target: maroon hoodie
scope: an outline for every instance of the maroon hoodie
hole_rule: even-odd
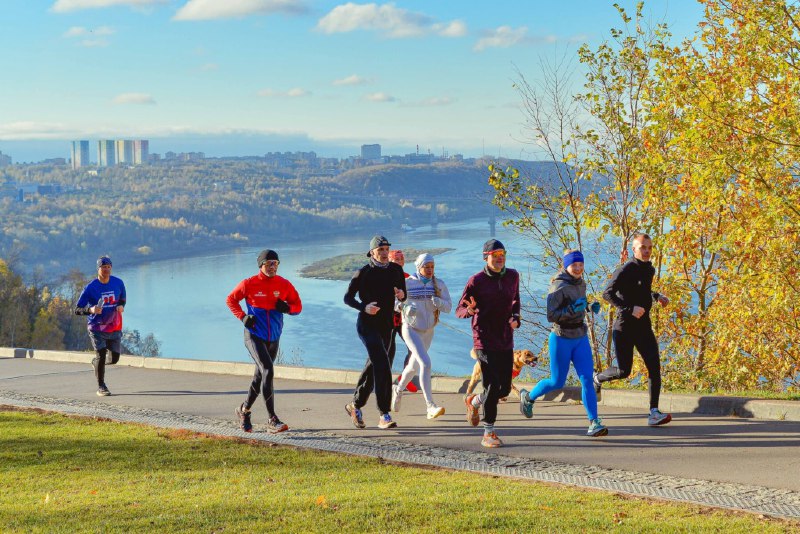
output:
[[[474,348],[485,350],[513,350],[513,330],[509,322],[510,317],[520,318],[519,274],[516,270],[507,268],[500,273],[494,273],[487,268],[469,278],[456,309],[456,316],[460,318],[469,318],[466,302],[470,297],[474,297],[478,311],[471,319],[474,343]]]

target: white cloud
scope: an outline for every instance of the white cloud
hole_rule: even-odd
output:
[[[447,37],[458,37],[466,34],[466,27],[463,22],[456,20],[446,23],[437,23],[429,16],[399,8],[392,3],[378,5],[374,3],[366,4],[347,3],[337,6],[319,20],[316,28],[326,34],[351,32],[358,30],[378,31],[391,38],[400,38],[417,37],[429,34],[436,34]]]
[[[509,26],[501,26],[496,29],[490,31],[475,44],[473,51],[481,51],[487,48],[491,48],[495,47],[506,48],[513,46],[523,41],[527,32],[527,27],[522,27],[514,29]]]
[[[333,85],[338,86],[345,86],[364,85],[370,82],[365,78],[354,74],[344,78],[335,80],[332,83]]]
[[[442,36],[449,37],[461,37],[467,35],[467,28],[465,23],[460,20],[455,20],[447,24],[437,24],[433,25],[433,28],[436,33]]]
[[[75,133],[74,130],[70,129],[59,123],[40,123],[32,121],[20,121],[10,123],[0,124],[0,140],[8,141],[50,139],[62,139]]]
[[[372,102],[377,102],[381,103],[388,102],[393,102],[397,101],[397,98],[393,96],[383,92],[375,92],[377,93],[372,93],[365,95],[365,99]]]
[[[96,48],[109,46],[109,42],[104,39],[86,39],[80,42],[81,46],[89,48]]]
[[[449,97],[431,97],[429,98],[414,102],[409,102],[406,106],[417,107],[436,107],[447,106],[453,103],[455,101]]]
[[[124,93],[116,96],[112,101],[116,104],[156,105],[156,103],[151,95],[144,93]]]
[[[293,88],[287,91],[277,91],[269,88],[261,90],[257,93],[259,97],[276,98],[295,98],[309,96],[311,95],[311,92],[305,89],[301,88]]]
[[[169,0],[56,0],[51,9],[54,12],[61,13],[85,9],[105,8],[119,6],[127,6],[137,8],[141,8],[168,3]]]
[[[116,32],[113,28],[106,26],[101,26],[93,29],[77,26],[72,26],[62,35],[66,38],[78,37],[103,36],[112,35]]]
[[[306,13],[308,9],[303,0],[189,0],[175,13],[174,20],[206,20],[236,18],[241,18],[253,15],[266,15],[279,13],[293,15]]]

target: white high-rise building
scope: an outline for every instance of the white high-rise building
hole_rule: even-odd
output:
[[[75,170],[81,167],[84,167],[90,164],[89,155],[89,140],[81,140],[79,141],[73,141],[71,147],[71,159],[72,169]]]

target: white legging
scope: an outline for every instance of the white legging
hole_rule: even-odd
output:
[[[417,373],[419,375],[421,388],[425,399],[428,406],[434,405],[431,393],[431,362],[428,350],[432,342],[434,329],[418,330],[403,323],[401,332],[403,339],[410,350],[411,354],[408,363],[404,369],[398,384],[399,390],[403,391],[407,385]]]

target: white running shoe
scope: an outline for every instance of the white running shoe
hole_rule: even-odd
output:
[[[662,413],[659,409],[653,409],[650,414],[648,418],[648,426],[657,426],[666,424],[671,421],[671,415]]]
[[[392,386],[392,391],[391,408],[390,408],[392,412],[399,412],[400,410],[403,391],[399,389],[399,385],[396,384]]]
[[[445,408],[434,404],[427,407],[427,419],[434,419],[441,416],[445,414]]]

